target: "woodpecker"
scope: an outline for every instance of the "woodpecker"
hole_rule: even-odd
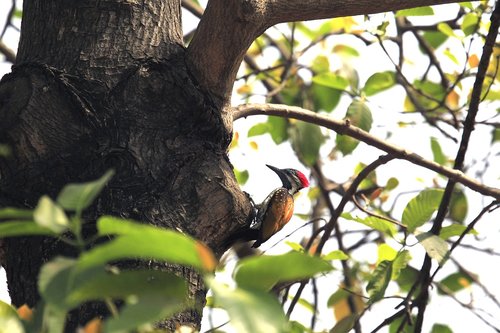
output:
[[[261,204],[256,207],[257,209],[256,217],[250,228],[259,230],[256,242],[251,247],[256,248],[266,241],[273,235],[282,229],[289,221],[293,215],[294,205],[294,195],[300,190],[309,186],[309,182],[303,173],[294,169],[281,169],[265,164],[278,175],[282,182],[282,186],[272,191]]]

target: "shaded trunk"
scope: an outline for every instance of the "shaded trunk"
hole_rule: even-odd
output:
[[[108,168],[115,168],[116,175],[98,200],[86,213],[85,233],[94,233],[96,217],[106,214],[130,218],[164,227],[179,229],[205,242],[219,256],[223,253],[222,242],[226,235],[244,223],[250,211],[250,203],[235,181],[226,151],[231,139],[231,120],[220,99],[201,89],[186,63],[180,20],[180,1],[167,0],[135,3],[130,1],[102,0],[25,0],[20,44],[16,63],[12,72],[3,78],[0,85],[0,141],[12,147],[12,156],[0,160],[0,206],[34,207],[42,194],[49,194],[53,199],[66,183],[98,179]],[[8,284],[13,304],[18,306],[24,304],[35,305],[39,298],[36,288],[37,275],[41,265],[57,254],[76,255],[74,250],[52,239],[31,237],[7,239],[5,243]],[[166,267],[185,277],[189,282],[191,294],[200,306],[204,304],[205,290],[200,277],[190,269],[157,264],[156,268]],[[73,313],[69,328],[103,313],[101,308],[91,306]],[[176,322],[198,326],[202,317],[198,310],[184,312],[175,318]],[[174,320],[164,324],[173,329]]]

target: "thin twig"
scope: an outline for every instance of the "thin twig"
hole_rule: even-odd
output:
[[[0,41],[0,53],[1,53],[5,56],[5,60],[11,63],[15,63],[16,58],[16,54],[2,41]]]
[[[312,333],[314,330],[316,323],[317,319],[318,303],[318,292],[317,283],[315,278],[312,278],[311,282],[312,286],[313,298],[313,313],[311,319],[311,323],[310,327]]]
[[[393,219],[389,217],[385,216],[369,211],[360,204],[356,198],[357,197],[353,197],[353,202],[357,208],[368,215],[376,218],[381,219],[394,224],[400,227],[405,230],[408,228],[404,225],[400,222]]]

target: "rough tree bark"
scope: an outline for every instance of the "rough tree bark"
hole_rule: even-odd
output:
[[[179,0],[140,1],[126,0],[25,0],[19,50],[13,70],[0,81],[0,142],[9,144],[13,152],[9,158],[0,160],[0,206],[34,207],[42,194],[54,197],[66,183],[95,179],[111,168],[116,169],[116,175],[98,200],[86,214],[85,233],[92,234],[97,216],[108,214],[131,218],[168,228],[177,228],[205,242],[218,256],[222,255],[224,239],[247,222],[251,209],[249,200],[236,183],[226,152],[232,133],[232,120],[228,103],[236,72],[250,43],[268,27],[279,22],[370,13],[425,5],[454,2],[450,0],[323,1],[256,0],[248,1],[211,0],[189,48],[183,46]],[[14,305],[35,305],[39,298],[36,288],[37,275],[41,265],[57,254],[74,255],[73,250],[49,239],[32,237],[9,239],[5,242],[6,257],[5,264],[10,294]],[[191,294],[200,305],[204,305],[205,291],[201,278],[190,269],[169,266],[164,268],[176,271],[189,281]],[[75,326],[103,313],[101,308],[89,305],[70,315],[67,331],[71,331]],[[199,328],[201,314],[199,310],[186,311],[164,325],[172,330],[176,323],[189,324]]]
[[[180,1],[150,1],[145,3],[130,1],[71,1],[46,0],[24,2],[22,32],[17,60],[12,72],[3,78],[0,88],[1,140],[13,149],[13,155],[0,163],[1,179],[0,206],[34,207],[42,194],[50,194],[53,198],[65,183],[90,180],[98,177],[110,167],[118,172],[107,189],[85,217],[90,221],[103,214],[111,214],[184,231],[205,242],[220,255],[222,251],[220,240],[248,216],[251,205],[236,183],[226,152],[231,136],[231,122],[225,120],[221,100],[200,87],[186,65],[181,28]],[[72,250],[57,242],[43,238],[7,239],[6,246],[7,256],[5,265],[12,302],[18,306],[26,303],[33,307],[39,298],[36,289],[37,274],[41,265],[57,254],[73,255]],[[189,281],[192,294],[204,305],[204,287],[200,278],[191,269],[173,268]],[[100,308],[75,312],[68,329],[95,316]],[[201,314],[190,310],[175,319],[181,323],[200,323]],[[93,223],[88,223],[86,233],[92,233]]]

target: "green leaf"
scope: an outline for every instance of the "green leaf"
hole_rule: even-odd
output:
[[[475,32],[478,27],[479,19],[479,18],[476,13],[471,12],[465,15],[461,24],[461,30],[463,31],[465,36],[471,35],[471,34]]]
[[[53,231],[34,222],[30,221],[6,221],[4,222],[0,222],[0,234],[2,238],[11,237],[21,236],[38,235],[44,235],[57,237],[59,235]]]
[[[318,35],[316,32],[312,31],[312,30],[309,25],[305,24],[303,23],[305,22],[296,22],[296,29],[302,33],[303,34],[308,38],[312,40],[313,39],[315,39]]]
[[[249,137],[261,135],[268,133],[270,133],[270,128],[269,123],[265,122],[267,123],[260,123],[256,124],[249,129],[247,135]]]
[[[447,35],[439,31],[425,31],[422,36],[427,43],[434,49],[436,49],[440,46],[448,39]]]
[[[440,232],[439,237],[444,240],[447,240],[452,237],[456,236],[460,236],[467,228],[467,226],[459,224],[452,224],[450,225],[442,228]],[[468,232],[471,234],[477,235],[478,234],[476,230],[473,229]]]
[[[353,57],[359,57],[360,54],[359,53],[356,49],[350,46],[343,44],[339,44],[335,45],[332,51],[336,54],[346,58]]]
[[[114,170],[108,170],[102,177],[94,181],[83,183],[74,183],[66,185],[58,195],[57,201],[64,209],[72,211],[80,212],[90,206],[114,174]]]
[[[332,294],[329,298],[327,302],[327,306],[329,307],[333,307],[335,304],[347,298],[350,294],[351,293],[344,288],[340,288]]]
[[[389,25],[390,24],[388,20],[384,20],[383,22],[378,25],[376,29],[376,33],[382,36],[385,36],[387,32],[387,28]]]
[[[400,252],[399,252],[397,256],[393,262],[393,266],[391,278],[393,280],[397,280],[399,277],[402,270],[406,268],[408,264],[412,257],[411,256],[410,252],[408,250],[404,250]]]
[[[349,84],[348,80],[345,78],[336,74],[329,72],[325,73],[322,73],[317,75],[312,78],[312,82],[316,83],[317,84],[335,89],[341,90],[345,90]]]
[[[288,333],[303,333],[308,332],[308,330],[305,326],[298,322],[293,320],[289,322],[290,327],[287,332]],[[213,332],[216,333],[223,333],[221,332]]]
[[[432,326],[431,333],[453,333],[453,332],[449,326],[442,324],[437,323]]]
[[[401,271],[401,270],[405,268],[410,260],[411,260],[411,256],[408,250],[404,250],[400,252],[397,251],[385,243],[379,245],[378,250],[378,254],[377,265],[383,261],[392,261],[392,269],[391,280],[397,280]]]
[[[438,115],[443,112],[447,112],[438,102],[445,99],[446,93],[446,89],[439,83],[428,80],[418,80],[418,79],[413,82],[414,87],[420,91],[421,93],[416,94],[415,97],[419,105],[423,108],[432,109],[428,114],[431,115]],[[411,103],[411,101],[407,103]]]
[[[14,17],[21,19],[22,17],[22,15],[23,11],[21,9],[17,8],[16,8],[14,12]]]
[[[377,187],[377,178],[376,171],[374,170],[369,173],[367,177],[364,178],[358,187],[358,191],[361,190],[366,190],[370,189],[373,190]],[[358,174],[367,167],[367,165],[361,162],[355,166],[353,175],[354,174]]]
[[[389,178],[386,184],[385,189],[385,190],[389,191],[395,188],[399,185],[399,180],[397,178],[393,177],[392,177],[390,178]]]
[[[407,292],[411,289],[413,285],[416,281],[420,273],[418,270],[410,266],[407,266],[401,270],[397,278],[396,277],[396,282],[397,282],[402,291]]]
[[[397,17],[418,16],[427,16],[434,15],[434,12],[431,6],[425,6],[424,7],[420,7],[407,9],[400,10],[396,12],[395,16]]]
[[[374,74],[368,78],[363,89],[363,90],[367,96],[371,96],[388,89],[392,87],[396,84],[396,77],[394,72],[390,71],[383,72],[379,72]]]
[[[427,95],[433,97],[434,99],[441,100],[445,97],[446,93],[446,92],[442,85],[438,83],[427,80],[422,81],[420,80],[415,80],[414,83],[415,87],[420,90]],[[436,103],[435,101],[431,101],[425,97],[421,97],[424,102],[427,101],[427,103]]]
[[[468,202],[464,192],[460,189],[455,189],[453,193],[451,198],[450,205],[449,217],[454,221],[460,223],[464,223],[466,217],[468,212]]]
[[[16,310],[8,304],[0,300],[0,332],[11,333],[24,333],[25,331],[20,319],[17,314]]]
[[[276,144],[280,144],[288,139],[288,131],[287,133],[288,124],[286,119],[281,117],[277,117],[269,116],[268,119],[267,124],[269,124],[271,137]]]
[[[485,97],[483,97],[485,100],[492,101],[496,101],[500,100],[500,90],[496,90],[492,88],[491,88],[487,91],[487,95]],[[493,131],[494,137],[492,141],[494,142],[499,140],[497,132],[500,130],[498,129],[493,129]],[[484,80],[486,80],[486,82],[491,82],[492,79],[488,77]],[[484,93],[486,93],[486,87],[483,87],[482,94],[483,92],[483,96],[484,96]],[[495,138],[496,135],[496,140]]]
[[[333,260],[345,260],[349,259],[349,256],[342,251],[340,250],[335,250],[328,253],[323,256],[322,257],[323,260],[328,260],[326,261]]]
[[[68,297],[68,304],[77,305],[87,301],[113,299],[125,300],[127,304],[121,308],[119,317],[106,320],[106,332],[120,331],[133,329],[146,323],[150,323],[170,316],[186,307],[187,288],[186,283],[183,279],[167,272],[144,270],[138,271],[126,271],[116,274],[108,273],[103,271],[99,274],[95,274],[72,290]],[[130,298],[134,302],[127,302]]]
[[[61,233],[69,228],[69,221],[67,217],[62,208],[57,205],[47,196],[42,196],[39,201],[38,204],[33,213],[33,217],[36,223],[41,226],[49,229],[56,233]]]
[[[402,321],[404,317],[406,321],[407,320],[405,315],[401,315],[403,316],[397,318],[390,323],[389,328],[389,333],[416,333],[416,331],[414,325],[410,325],[408,322],[404,325],[402,325]],[[411,315],[410,319],[412,324],[413,323],[414,323],[416,319],[416,315]]]
[[[342,92],[340,90],[321,85],[312,82],[310,89],[311,98],[314,105],[314,111],[318,112],[319,111],[331,112],[338,104],[340,100]]]
[[[311,70],[315,73],[319,74],[320,73],[325,73],[330,71],[330,65],[328,57],[327,57],[323,55],[319,55],[312,61]]]
[[[71,290],[68,296],[68,302],[74,305],[85,302],[95,300],[103,300],[107,298],[118,299],[123,299],[129,296],[136,295],[134,296],[152,293],[160,293],[165,297],[169,297],[176,298],[176,301],[182,302],[187,294],[187,288],[184,280],[168,272],[149,270],[126,271],[115,273],[103,270],[94,275]]]
[[[466,9],[472,10],[474,9],[471,2],[460,2],[459,5],[464,8],[468,8]]]
[[[285,244],[289,246],[292,250],[299,252],[303,252],[304,251],[304,247],[300,244],[295,242],[287,241],[285,241]]]
[[[347,79],[351,88],[354,92],[358,90],[359,81],[359,77],[358,73],[354,67],[346,62],[344,62],[341,66],[335,73],[340,76],[341,76]]]
[[[378,246],[378,253],[377,264],[378,264],[383,261],[392,261],[397,257],[398,253],[397,251],[387,244],[383,243]]]
[[[284,333],[286,330],[286,325],[287,321],[282,308],[275,297],[264,291],[254,290],[248,290],[241,288],[232,289],[212,279],[207,279],[206,282],[213,292],[216,304],[225,308],[231,319],[230,323],[234,328],[236,332],[243,333],[253,333],[257,332],[276,333]]]
[[[235,271],[234,277],[239,287],[250,289],[257,289],[266,291],[273,287],[278,282],[298,280],[308,278],[320,273],[331,271],[333,268],[330,263],[317,257],[298,252],[293,251],[282,255],[272,256],[264,256],[252,257],[241,260]]]
[[[292,75],[286,82],[285,87],[281,91],[281,95],[283,99],[283,103],[289,105],[299,106],[303,106],[304,102],[304,93],[306,85],[304,81],[300,75]],[[279,76],[277,74],[276,79],[279,80]],[[282,117],[278,119],[283,119]]]
[[[433,158],[435,162],[441,165],[445,165],[447,162],[447,158],[444,154],[442,150],[438,140],[434,137],[431,137],[431,149],[433,154]]]
[[[439,189],[428,189],[421,192],[415,197],[409,201],[403,212],[402,223],[408,227],[408,231],[411,233],[415,231],[417,227],[421,226],[425,223],[429,221],[436,210],[439,206],[443,192],[443,190]]]
[[[492,143],[499,142],[500,140],[500,128],[495,128],[492,132]]]
[[[450,37],[457,37],[457,36],[453,30],[447,23],[443,22],[439,23],[438,23],[437,27],[439,31],[446,35]]]
[[[465,274],[461,272],[457,272],[449,275],[439,282],[438,294],[454,293],[469,287],[474,281],[470,275]]]
[[[43,310],[43,321],[40,325],[46,325],[46,327],[50,328],[50,332],[64,332],[64,328],[67,315],[67,310],[63,310],[59,309],[51,304],[46,304]],[[38,304],[37,306],[37,312],[38,310]]]
[[[351,314],[347,316],[346,316],[336,323],[334,327],[330,330],[330,333],[347,333],[351,331],[355,324],[357,319],[358,319],[358,315],[356,314]]]
[[[248,170],[238,171],[240,170],[234,169],[233,169],[235,176],[237,180],[240,185],[244,185],[248,180],[249,176],[249,174]]]
[[[97,222],[98,231],[100,236],[115,234],[117,236],[107,243],[97,246],[80,256],[78,264],[78,270],[84,270],[94,266],[98,266],[114,260],[127,259],[153,259],[191,266],[204,271],[212,271],[215,267],[216,261],[212,253],[206,246],[186,235],[173,231],[120,219],[111,217],[101,217]]]
[[[292,146],[300,161],[306,165],[311,166],[315,164],[319,156],[320,149],[325,140],[325,138],[320,128],[316,125],[305,122],[298,122],[290,127],[289,134]]]
[[[72,273],[76,263],[75,259],[61,257],[57,257],[41,267],[38,282],[38,289],[44,300],[49,304],[59,311],[68,310],[72,307],[66,302],[66,297],[70,290],[73,284]]]
[[[315,310],[314,305],[307,301],[307,300],[303,298],[298,298],[300,299],[296,302],[299,304],[307,310],[311,312],[311,313],[315,313]],[[294,298],[290,295],[289,298],[290,300]]]
[[[385,291],[391,279],[392,273],[392,261],[384,260],[378,264],[373,273],[368,283],[366,290],[370,297],[369,304],[372,304],[380,300],[384,297]]]
[[[33,218],[33,211],[31,210],[25,209],[21,209],[9,207],[4,208],[0,209],[0,220],[12,219],[25,220],[32,220]]]
[[[422,245],[429,256],[434,259],[441,265],[444,263],[447,258],[448,252],[448,244],[444,240],[439,237],[428,232],[423,232],[425,233],[420,233],[415,236],[421,245]]]
[[[365,218],[355,217],[348,213],[342,213],[342,217],[348,220],[351,220],[356,222],[361,223],[371,228],[382,232],[390,236],[393,236],[398,232],[394,224],[382,219],[373,216],[369,216]]]
[[[346,116],[345,118],[349,120],[350,124],[358,127],[368,132],[370,131],[372,123],[372,115],[370,110],[364,102],[360,100],[354,100],[350,105],[347,110]],[[348,136],[338,134],[336,138],[337,149],[342,152],[343,155],[347,155],[351,153],[358,145],[359,141]]]
[[[454,63],[457,65],[461,64],[460,63],[457,58],[451,51],[451,50],[447,48],[447,49],[444,50],[443,54],[447,57]]]

